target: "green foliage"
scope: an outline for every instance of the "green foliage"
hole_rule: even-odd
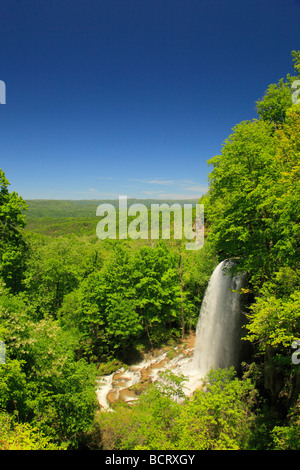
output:
[[[270,254],[274,235],[273,230],[273,221],[270,212],[272,208],[266,204],[265,196],[267,191],[274,186],[274,174],[276,170],[271,163],[274,156],[274,148],[270,125],[263,121],[246,121],[236,126],[233,133],[226,141],[222,150],[222,155],[212,158],[209,163],[215,166],[210,175],[211,187],[206,206],[208,220],[210,227],[209,237],[214,241],[217,250],[222,253],[223,258],[239,256],[241,269],[250,272],[253,277],[263,278],[272,268],[272,258]]]
[[[45,435],[36,427],[28,423],[20,423],[11,415],[2,412],[0,415],[0,450],[63,450],[66,448],[62,445],[58,445]]]
[[[178,248],[174,249],[166,244],[158,243],[154,246],[143,246],[133,249],[130,244],[116,242],[111,249],[111,255],[107,257],[101,269],[94,271],[81,281],[79,287],[66,295],[59,311],[60,324],[69,328],[77,328],[82,337],[81,346],[83,353],[93,360],[99,360],[103,356],[109,356],[114,352],[123,355],[145,340],[151,347],[169,339],[172,335],[177,336],[179,331],[177,326],[181,324],[181,307],[184,308],[186,320],[192,325],[192,319],[198,318],[200,298],[192,299],[192,289],[203,291],[208,279],[208,272],[212,270],[212,261],[208,262],[209,268],[205,266],[201,277],[195,268],[201,264],[198,258],[194,258],[194,266],[189,258],[185,255],[181,287],[178,267]]]
[[[272,439],[272,449],[277,450],[300,450],[300,404],[298,399],[297,403],[291,408],[288,414],[287,419],[285,425],[279,425],[274,427],[271,433]]]
[[[102,363],[100,363],[97,365],[97,369],[98,373],[100,376],[105,375],[110,375],[111,373],[116,371],[122,367],[124,367],[124,364],[119,360],[115,358],[111,359],[109,359]]]
[[[263,99],[257,102],[257,111],[260,118],[273,124],[280,124],[284,122],[286,114],[287,109],[291,106],[291,92],[290,83],[286,82],[282,79],[281,79],[278,84],[271,84],[268,88]]]
[[[267,349],[272,348],[290,355],[290,351],[291,345],[294,340],[299,338],[300,318],[300,310],[299,271],[294,271],[290,268],[281,268],[270,282],[265,283],[262,288],[260,294],[255,301],[250,307],[251,312],[248,316],[250,321],[247,326],[248,334],[247,338],[253,342],[258,342],[260,351],[265,353]]]
[[[125,406],[116,408],[115,413],[104,412],[99,415],[98,421],[102,434],[102,445],[104,449],[173,450],[227,450],[248,449],[252,448],[254,431],[256,426],[257,418],[253,410],[257,400],[257,391],[249,379],[239,380],[232,369],[227,369],[210,372],[204,387],[183,403],[179,402],[174,395],[182,399],[183,389],[182,379],[166,372],[165,376],[166,382],[160,382],[150,387],[146,392],[142,394],[138,403],[132,409]]]
[[[23,410],[25,405],[26,393],[26,377],[22,369],[22,363],[17,360],[10,360],[8,357],[5,364],[0,364],[0,410],[6,409],[8,411],[12,412],[16,410]]]
[[[125,405],[120,405],[116,408],[114,413],[103,412],[97,416],[97,423],[100,428],[102,441],[96,445],[101,445],[103,449],[139,450],[144,449],[156,449],[163,450],[175,448],[173,442],[176,438],[173,427],[174,420],[180,411],[181,406],[179,402],[173,400],[168,393],[174,377],[166,374],[168,385],[162,388],[154,385],[150,386],[145,393],[141,395],[139,400],[136,405],[132,408]],[[181,387],[175,377],[175,384],[180,396],[181,396]],[[171,393],[174,394],[173,388],[171,386]]]
[[[90,273],[101,266],[101,260],[97,246],[83,238],[79,240],[75,238],[52,238],[40,236],[32,236],[28,239],[30,250],[30,257],[27,263],[27,269],[25,273],[23,284],[26,296],[32,312],[40,319],[43,315],[51,313],[55,316],[63,301],[65,295],[77,288],[81,280],[85,278]]]
[[[230,450],[247,449],[251,448],[252,431],[255,424],[255,415],[252,410],[256,402],[257,392],[249,379],[241,380],[235,378],[235,373],[233,369],[227,370],[225,369],[221,370],[209,372],[206,384],[203,389],[197,391],[193,398],[184,406],[181,414],[178,419],[178,423],[180,427],[179,440],[178,446],[183,449],[187,448],[191,449],[208,450]]]
[[[130,346],[133,338],[138,337],[143,329],[141,324],[139,321],[139,316],[135,309],[135,302],[132,300],[124,298],[118,294],[110,300],[109,311],[107,318],[107,327],[106,332],[109,336],[114,338],[113,345],[115,349],[123,348],[124,350]]]
[[[85,237],[83,236],[95,237],[97,222],[99,221],[94,217],[59,217],[55,218],[49,217],[38,217],[32,218],[27,216],[27,223],[25,229],[24,229],[26,233],[32,233],[44,235],[52,237],[66,237],[75,235],[78,237]]]
[[[25,219],[23,212],[26,208],[25,201],[15,192],[9,193],[8,188],[9,183],[5,176],[5,174],[0,168],[0,275],[4,280],[7,285],[15,291],[19,290],[25,263],[26,249],[26,245],[24,241],[22,230],[25,224]]]
[[[120,201],[116,200],[28,200],[26,201],[28,208],[28,217],[31,221],[46,218],[49,220],[70,218],[75,219],[86,219],[95,217],[98,205],[107,203],[112,205],[117,209]],[[136,199],[130,198],[128,200],[128,206],[136,203],[141,202],[148,207],[155,203],[161,203],[161,200],[152,199],[148,199],[140,201]],[[189,203],[195,203],[197,200],[190,200]],[[182,201],[178,200],[179,203],[186,203],[186,200]],[[172,200],[166,200],[167,203],[173,203]]]
[[[88,365],[83,359],[78,361],[67,361],[57,372],[56,367],[54,373],[50,376],[48,373],[44,374],[29,386],[30,398],[28,401],[28,405],[35,414],[33,421],[47,435],[59,442],[63,442],[71,448],[76,448],[86,433],[88,433],[92,424],[97,405],[94,388],[95,380],[95,369]]]
[[[293,76],[287,75],[286,80],[282,79],[281,78],[277,84],[271,84],[266,91],[264,96],[261,100],[257,101],[257,111],[259,116],[262,120],[267,121],[272,124],[275,129],[285,122],[288,109],[291,107],[292,97],[292,93],[291,86],[294,80],[300,79],[300,65],[299,67],[300,60],[300,52],[292,51],[292,55],[294,63],[294,68],[297,75]]]
[[[167,249],[166,245],[160,244],[154,249],[150,247],[143,247],[137,253],[134,260],[133,271],[133,280],[135,287],[135,296],[138,310],[140,314],[141,320],[146,330],[150,343],[159,343],[164,337],[164,330],[163,326],[172,326],[172,321],[176,321],[177,316],[180,308],[180,292],[177,269],[176,255]]]
[[[69,328],[77,328],[82,336],[82,347],[84,352],[93,360],[98,360],[104,355],[111,355],[114,350],[130,348],[133,339],[137,337],[141,331],[141,327],[133,300],[122,294],[125,290],[129,278],[121,276],[118,270],[114,273],[115,262],[109,265],[112,269],[92,273],[83,281],[78,289],[67,296],[59,312],[60,320],[61,324]]]
[[[294,64],[294,68],[297,73],[298,76],[300,76],[300,51],[297,51],[293,50],[292,53],[293,60]]]
[[[0,407],[10,413],[16,412],[22,421],[29,421],[45,435],[55,442],[63,442],[70,447],[76,446],[84,434],[88,432],[94,417],[97,406],[94,388],[95,379],[97,371],[95,367],[86,363],[83,359],[76,360],[75,350],[77,343],[77,338],[72,331],[63,331],[56,321],[49,318],[33,321],[24,308],[22,297],[18,298],[12,295],[6,290],[2,288],[2,294],[0,298],[1,309],[1,324],[4,328],[4,336],[7,352],[6,364],[0,364]]]
[[[262,121],[244,122],[235,127],[234,132],[226,142],[221,155],[211,160],[214,168],[210,176],[211,188],[207,200],[207,214],[210,225],[210,236],[215,243],[218,251],[225,257],[239,257],[241,270],[246,271],[250,274],[253,285],[257,287],[270,278],[279,265],[293,266],[298,259],[299,233],[299,175],[300,107],[295,105],[289,112],[285,123],[273,136],[269,123]]]

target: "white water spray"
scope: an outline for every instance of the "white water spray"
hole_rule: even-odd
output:
[[[243,282],[244,276],[239,274],[232,277],[228,270],[232,265],[232,261],[226,259],[216,267],[209,282],[202,304],[196,331],[195,350],[191,368],[198,377],[202,378],[208,373],[210,369],[227,368],[231,366],[238,367],[240,357],[242,316],[241,315],[241,295],[239,292]]]

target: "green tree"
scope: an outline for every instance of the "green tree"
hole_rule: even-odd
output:
[[[208,162],[215,167],[209,176],[210,180],[210,191],[206,199],[206,210],[209,227],[209,237],[215,245],[217,251],[223,259],[229,257],[240,257],[240,268],[250,272],[253,277],[261,279],[266,278],[274,268],[276,260],[272,259],[271,251],[276,241],[277,232],[273,230],[272,208],[268,205],[265,197],[266,191],[273,187],[279,173],[273,164],[275,151],[271,125],[264,121],[255,120],[242,122],[234,128],[234,132],[225,142],[221,155],[215,157]]]
[[[65,443],[70,447],[76,447],[93,422],[95,412],[97,408],[95,389],[96,368],[82,359],[77,361],[76,350],[78,339],[72,330],[64,331],[55,320],[48,318],[33,322],[20,299],[3,289],[0,297],[1,313],[1,326],[7,350],[7,362],[0,366],[0,407],[11,413],[16,412],[21,422],[27,422],[38,428],[46,436],[50,437],[56,442]]]
[[[299,202],[300,198],[299,169],[300,109],[299,105],[294,105],[287,112],[286,121],[274,134],[271,130],[271,126],[265,121],[244,122],[236,126],[232,135],[227,139],[220,155],[209,161],[215,166],[210,175],[211,185],[206,204],[211,237],[216,244],[216,248],[222,257],[240,257],[240,269],[249,272],[254,285],[259,286],[273,274],[280,265],[294,266],[299,253]]]
[[[77,288],[82,280],[86,278],[93,271],[99,269],[102,263],[97,247],[90,243],[86,239],[68,238],[54,238],[32,234],[28,239],[29,257],[23,283],[28,304],[33,315],[37,318],[41,319],[46,314],[52,314],[55,318],[58,310],[61,306],[65,295],[71,292]]]
[[[280,125],[284,123],[287,111],[291,106],[292,100],[292,91],[291,87],[294,81],[300,78],[300,51],[292,51],[292,54],[296,76],[287,75],[286,79],[281,78],[277,84],[270,84],[262,99],[256,102],[257,107],[256,107],[258,114],[261,119],[271,123],[274,129],[280,128]]]
[[[184,245],[180,246],[181,264],[178,268],[181,269],[181,286],[185,329],[190,330],[196,327],[199,315],[199,312],[208,282],[215,267],[218,263],[218,259],[214,248],[208,239],[206,239],[203,247],[199,250],[194,252],[185,250]]]
[[[299,339],[300,317],[300,276],[298,270],[294,271],[290,268],[280,268],[271,281],[264,284],[255,300],[250,307],[250,312],[248,316],[250,321],[247,325],[248,334],[247,338],[251,341],[257,343],[261,353],[265,353],[270,348],[283,352],[290,358],[291,354],[291,347],[292,343],[295,339]]]
[[[121,404],[115,409],[116,413],[112,413],[104,412],[98,415],[96,422],[101,431],[102,447],[106,450],[116,449],[127,450],[147,450],[151,449],[155,450],[169,450],[178,448],[176,445],[177,432],[174,428],[174,422],[178,414],[180,414],[181,404],[177,401],[171,398],[171,394],[174,397],[175,388],[181,397],[181,379],[167,372],[163,376],[167,382],[166,386],[161,386],[156,383],[150,386],[145,393],[141,395],[139,400],[133,408]]]
[[[121,349],[124,353],[132,347],[135,341],[141,334],[143,330],[138,313],[136,311],[135,301],[124,297],[117,293],[112,297],[109,300],[107,308],[108,313],[107,316],[107,324],[106,333],[111,338],[110,341],[114,349]]]
[[[133,287],[131,274],[132,258],[129,250],[117,245],[114,249],[114,254],[103,267],[101,271],[95,271],[82,281],[78,289],[67,295],[59,312],[60,322],[66,327],[77,328],[81,337],[81,344],[82,352],[88,356],[91,360],[96,361],[103,357],[130,350],[134,341],[141,335],[142,328],[139,316],[137,312],[133,294]]]
[[[139,313],[150,344],[152,346],[171,336],[172,333],[178,335],[178,330],[181,323],[181,297],[180,286],[177,269],[178,263],[177,253],[169,250],[165,244],[159,244],[154,247],[143,247],[135,254],[132,276],[134,284],[134,294],[136,299],[137,307]]]
[[[252,382],[248,379],[241,380],[236,377],[233,368],[212,371],[208,374],[205,386],[201,389],[183,406],[182,411],[176,420],[176,425],[181,430],[178,434],[178,448],[183,449],[214,450],[235,450],[251,448],[251,443],[255,427],[256,417],[254,413],[257,397],[257,392]]]
[[[22,230],[25,225],[25,218],[23,211],[27,208],[24,200],[14,191],[9,193],[8,189],[9,183],[4,173],[0,168],[0,275],[5,282],[7,286],[16,291],[21,290],[21,282],[26,260],[26,245],[24,239]]]
[[[147,338],[150,345],[157,344],[179,333],[181,296],[177,269],[177,252],[168,249],[163,243],[154,247],[144,246],[136,250],[132,250],[126,245],[117,244],[113,250],[113,254],[104,265],[102,269],[94,272],[81,282],[79,288],[66,296],[59,313],[61,324],[67,327],[77,328],[82,336],[82,346],[84,353],[94,360],[103,356],[114,353],[123,354],[141,339]]]
[[[290,409],[287,418],[286,422],[282,425],[278,425],[273,428],[271,433],[272,441],[272,449],[277,450],[300,450],[300,403],[298,398],[297,403]]]
[[[0,410],[6,410],[11,413],[16,411],[17,413],[21,413],[24,409],[26,397],[26,377],[22,369],[22,362],[14,359],[6,358],[6,363],[0,365]]]
[[[3,412],[0,415],[0,450],[64,450],[64,445],[58,445],[42,433],[38,428],[33,426],[29,423],[21,423],[16,420],[15,417]]]
[[[29,331],[29,340],[26,347],[27,370],[26,375],[28,380],[26,388],[26,396],[27,418],[45,434],[58,442],[64,442],[70,447],[76,447],[93,422],[94,414],[97,408],[94,386],[96,371],[95,366],[87,364],[85,360],[76,360],[74,348],[77,343],[71,332],[64,332],[54,320],[44,319],[35,324]]]
[[[287,109],[291,106],[292,99],[291,84],[283,79],[279,80],[278,84],[271,84],[268,88],[263,99],[257,102],[257,111],[260,118],[266,121],[270,122],[276,127],[284,122],[286,114]]]
[[[251,380],[247,378],[238,379],[233,369],[213,371],[209,373],[202,389],[196,391],[193,396],[180,403],[178,399],[183,397],[183,386],[182,377],[177,377],[167,372],[161,379],[162,381],[152,385],[141,395],[138,403],[132,408],[122,405],[116,408],[116,413],[103,412],[96,418],[102,434],[102,445],[104,449],[141,450],[241,450],[254,448],[257,444],[256,437],[258,418],[254,411],[257,406],[257,392]]]

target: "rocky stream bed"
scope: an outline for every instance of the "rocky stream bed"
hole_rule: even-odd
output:
[[[176,347],[166,347],[154,350],[151,353],[147,353],[140,362],[130,365],[126,369],[123,367],[109,375],[98,377],[96,387],[96,393],[98,401],[102,410],[111,410],[111,405],[117,401],[121,400],[128,403],[132,403],[137,400],[140,393],[145,390],[150,383],[159,380],[162,372],[169,370],[176,374],[181,374],[185,375],[190,369],[193,357],[194,350],[195,334],[190,332]],[[188,374],[187,396],[191,390],[195,388],[195,378],[193,381],[193,374]]]

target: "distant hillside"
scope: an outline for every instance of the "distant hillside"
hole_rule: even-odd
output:
[[[36,217],[28,218],[27,216],[27,222],[25,227],[25,231],[30,232],[38,233],[49,236],[54,237],[70,235],[75,235],[80,236],[85,235],[92,236],[96,234],[96,228],[98,221],[97,217],[55,217]]]
[[[70,218],[68,217],[77,218],[96,217],[96,210],[99,204],[108,203],[114,205],[114,207],[118,208],[119,200],[114,200],[27,200],[28,209],[26,212],[26,216],[28,220],[35,218]],[[197,199],[185,200],[180,200],[144,199],[140,200],[136,199],[128,199],[128,206],[129,206],[135,203],[142,203],[148,207],[152,204],[156,203],[160,204],[165,203],[169,204],[178,203],[182,205],[185,203],[191,203],[195,204],[199,201]]]
[[[96,215],[96,210],[99,204],[107,203],[111,204],[118,209],[119,204],[119,200],[27,200],[28,209],[26,212],[26,220],[27,222],[25,230],[28,232],[33,232],[55,237],[60,236],[71,235],[83,236],[81,235],[95,236],[96,232],[96,227],[99,219]],[[174,203],[180,203],[182,207],[184,203],[191,203],[195,206],[198,200],[163,200],[145,199],[141,200],[133,199],[128,199],[128,207],[135,203],[142,203],[150,208],[151,204],[158,203],[158,204],[167,203],[171,206]]]

